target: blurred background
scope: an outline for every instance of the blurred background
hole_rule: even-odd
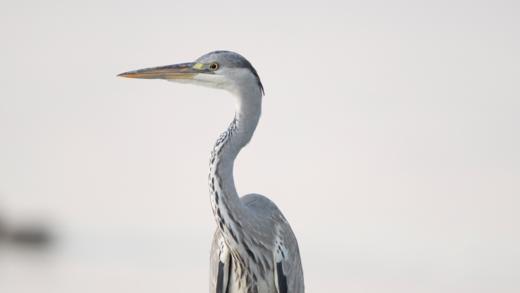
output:
[[[207,178],[209,153],[215,140],[233,118],[233,101],[226,92],[159,81],[127,80],[115,77],[120,72],[145,67],[191,61],[204,53],[220,48],[240,52],[256,66],[266,90],[262,118],[254,139],[238,158],[235,176],[239,193],[264,193],[276,202],[290,221],[299,239],[308,292],[520,292],[520,40],[520,2],[516,1],[218,1],[47,1],[4,1],[0,3],[0,275],[0,292],[80,292],[207,292],[210,241],[215,227],[208,198]]]

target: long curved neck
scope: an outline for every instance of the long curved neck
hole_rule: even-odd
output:
[[[238,93],[237,98],[235,117],[226,131],[218,139],[211,154],[209,179],[211,203],[214,215],[220,230],[224,233],[225,238],[230,240],[228,244],[238,243],[243,236],[243,228],[248,219],[244,211],[244,207],[240,200],[234,183],[233,172],[234,161],[240,151],[250,140],[255,130],[259,120],[261,112],[261,93],[259,89]]]

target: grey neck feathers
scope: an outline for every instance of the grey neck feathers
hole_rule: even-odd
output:
[[[236,112],[233,120],[227,130],[220,136],[215,145],[211,155],[209,180],[211,201],[214,214],[218,226],[228,241],[228,245],[238,244],[239,240],[243,238],[248,219],[244,211],[244,207],[240,200],[234,183],[233,172],[234,161],[240,151],[250,140],[255,130],[259,120],[261,112],[261,91],[258,89],[243,93],[237,94]]]

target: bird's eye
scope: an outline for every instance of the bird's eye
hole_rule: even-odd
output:
[[[211,69],[209,70],[215,71],[219,69],[219,64],[217,63],[212,63],[213,64],[210,64],[209,68]]]

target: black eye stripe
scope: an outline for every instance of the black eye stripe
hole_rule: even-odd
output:
[[[218,50],[205,54],[196,60],[202,64],[205,64],[204,68],[209,71],[215,71],[219,70],[220,66],[218,66],[216,70],[212,69],[210,65],[217,60],[221,61],[225,66],[226,69],[239,68],[249,69],[254,76],[256,77],[258,86],[264,94],[264,90],[258,74],[254,67],[253,67],[249,61],[239,54],[232,52],[228,51]]]

